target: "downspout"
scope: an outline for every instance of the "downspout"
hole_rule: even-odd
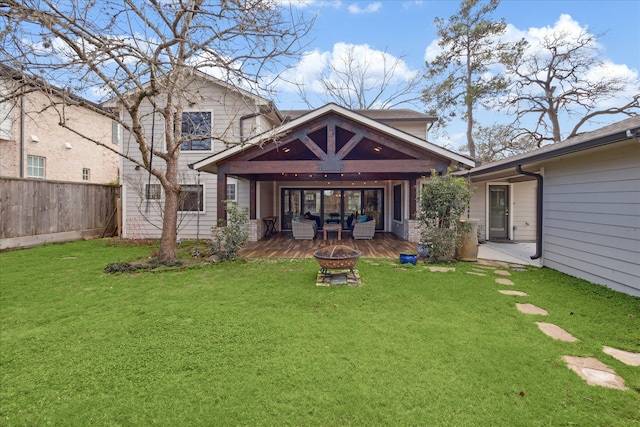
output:
[[[25,83],[24,74],[22,74],[21,84],[20,107],[20,156],[19,160],[20,166],[20,178],[24,178],[24,162],[25,140],[24,134],[25,128],[25,114],[24,109]]]
[[[521,165],[516,165],[516,171],[520,174],[533,177],[537,179],[536,216],[536,254],[529,257],[533,260],[538,259],[542,256],[542,238],[543,234],[542,230],[543,220],[543,176],[537,173],[529,172],[523,170]]]

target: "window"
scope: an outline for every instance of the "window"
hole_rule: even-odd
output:
[[[402,221],[402,185],[396,185],[393,187],[394,195],[394,201],[393,199],[394,207],[394,221]]]
[[[119,123],[112,121],[112,143],[115,144],[119,144],[120,140],[120,128],[121,130]]]
[[[83,168],[82,171],[82,180],[85,181],[89,181],[90,179],[90,169],[86,168]]]
[[[204,210],[203,189],[203,185],[181,185],[181,190],[179,198],[179,211],[196,212],[203,212]]]
[[[36,156],[27,156],[27,178],[34,178],[45,179],[45,158]]]
[[[211,118],[211,112],[185,112],[182,116],[182,135],[183,141],[180,149],[188,151],[211,150],[212,141],[211,136],[212,123]]]
[[[236,184],[234,183],[230,183],[232,184],[227,184],[227,195],[226,199],[228,200],[237,201],[236,196]]]
[[[151,200],[157,200],[161,199],[161,185],[159,184],[145,184],[145,198]]]

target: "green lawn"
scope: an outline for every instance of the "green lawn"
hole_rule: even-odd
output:
[[[468,275],[474,264],[454,264],[456,272],[438,273],[427,271],[424,264],[401,270],[391,262],[357,263],[364,284],[360,287],[316,287],[316,260],[271,260],[195,266],[129,274],[106,274],[103,270],[108,263],[148,258],[154,249],[144,246],[115,245],[99,240],[56,245],[0,254],[0,426],[212,425],[495,426],[636,426],[640,424],[640,368],[628,366],[601,352],[604,345],[640,353],[640,300],[544,268],[510,272],[514,286],[497,285],[493,271],[484,276]],[[562,355],[594,356],[625,378],[628,391],[589,386],[563,363]],[[554,340],[537,329],[537,320],[557,324],[581,340],[573,344]],[[548,310],[546,318],[517,312],[515,302],[528,302]],[[529,297],[502,296],[497,290],[510,288],[527,292]]]

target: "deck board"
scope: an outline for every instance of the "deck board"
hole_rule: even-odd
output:
[[[281,232],[255,242],[249,242],[246,247],[240,250],[239,256],[248,259],[271,258],[312,258],[315,251],[326,246],[335,245],[344,245],[361,251],[361,258],[397,258],[400,252],[415,252],[418,244],[403,240],[391,233],[377,232],[372,240],[354,240],[348,232],[343,232],[342,239],[338,241],[336,233],[330,233],[327,240],[322,240],[322,232],[317,233],[315,240],[294,240],[291,232]]]

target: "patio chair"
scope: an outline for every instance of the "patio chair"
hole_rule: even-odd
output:
[[[374,220],[364,222],[360,223],[358,222],[354,224],[352,234],[354,239],[373,239],[375,233],[375,229],[376,221]]]
[[[292,221],[292,230],[294,239],[300,239],[313,240],[315,236],[317,229],[316,220],[310,220],[302,219],[298,221]]]

